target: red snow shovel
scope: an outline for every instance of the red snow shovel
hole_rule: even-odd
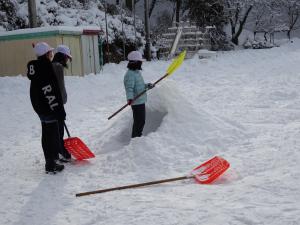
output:
[[[85,159],[94,158],[95,156],[85,144],[77,137],[70,137],[70,134],[67,127],[65,123],[64,122],[64,126],[67,132],[69,138],[65,139],[64,140],[64,146],[71,155],[78,160],[82,160]]]
[[[145,186],[176,181],[179,180],[189,179],[194,178],[198,183],[203,184],[208,184],[213,182],[228,169],[230,165],[226,160],[218,156],[216,156],[211,159],[197,167],[191,172],[191,174],[185,176],[168,179],[160,180],[149,182],[136,184],[105,189],[99,190],[80,193],[76,193],[76,197],[78,197],[95,194],[100,193],[108,192],[118,190],[134,188]]]
[[[224,159],[220,157],[216,156],[206,162],[195,168],[192,172],[196,181],[201,184],[207,184],[211,183],[215,180],[229,168],[230,164]]]

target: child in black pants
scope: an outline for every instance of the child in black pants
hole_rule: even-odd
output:
[[[147,100],[147,94],[146,92],[136,99],[135,98],[146,90],[150,89],[154,87],[154,85],[150,83],[146,84],[145,83],[141,73],[142,68],[141,68],[143,60],[141,53],[137,51],[133,51],[128,54],[128,58],[129,62],[127,66],[128,70],[124,77],[124,84],[128,105],[131,105],[133,114],[133,119],[132,138],[138,137],[142,136],[143,128],[144,128],[146,115],[145,108],[145,104]]]
[[[64,45],[58,45],[55,51],[56,52],[53,59],[52,63],[53,67],[57,80],[58,84],[62,97],[63,104],[67,104],[67,94],[65,85],[64,74],[65,76],[64,69],[69,67],[68,66],[68,61],[72,61],[72,57],[71,52],[68,46]],[[64,144],[64,139],[63,141],[64,135],[64,120],[59,120],[58,122],[60,134],[60,140],[62,148],[61,148],[59,152],[60,156],[59,160],[62,162],[70,162],[71,160],[71,156],[69,152],[65,149]]]
[[[46,173],[55,173],[63,170],[64,166],[56,163],[56,159],[58,158],[58,153],[62,147],[60,140],[60,135],[58,121],[65,120],[66,115],[63,104],[62,98],[54,72],[51,61],[53,57],[53,49],[46,42],[39,42],[34,47],[34,51],[38,59],[30,61],[27,65],[27,77],[31,80],[30,89],[30,97],[33,108],[41,120],[42,130],[42,144],[45,160],[45,169]]]

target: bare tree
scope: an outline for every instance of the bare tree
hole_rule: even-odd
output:
[[[172,14],[167,10],[165,10],[157,17],[156,22],[157,26],[154,27],[155,36],[156,35],[161,35],[167,28],[172,26]]]
[[[232,37],[231,40],[234,44],[238,45],[239,43],[239,37],[243,30],[249,15],[251,11],[252,10],[256,0],[229,0],[225,0],[225,5],[227,12],[229,22],[231,26],[231,33]]]
[[[298,21],[299,23],[300,9],[300,0],[281,0],[281,3],[283,8],[282,12],[285,19],[284,19],[288,29],[287,34],[287,35],[290,40],[291,36],[291,32],[294,30],[299,29],[299,24],[297,27]]]
[[[182,13],[182,11],[186,4],[185,4],[187,0],[167,0],[174,3],[175,5],[175,19],[177,23],[177,25],[180,21],[180,17]]]
[[[262,1],[256,3],[253,9],[251,14],[248,19],[247,27],[248,29],[253,31],[254,33],[254,39],[256,39],[257,32],[258,33],[263,33],[264,35],[265,41],[267,41],[267,35],[271,36],[270,37],[270,41],[271,41],[271,37],[278,28],[281,27],[282,22],[281,21],[281,9],[280,5],[277,0],[260,0]]]
[[[157,0],[152,0],[150,5],[149,12],[149,17],[151,17],[153,11],[157,2]]]

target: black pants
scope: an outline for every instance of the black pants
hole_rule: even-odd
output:
[[[59,128],[60,142],[60,146],[61,146],[59,150],[59,152],[63,157],[67,159],[71,158],[71,156],[69,152],[65,149],[64,144],[64,122],[63,120],[59,120],[58,123]]]
[[[50,168],[54,166],[56,158],[57,160],[58,158],[58,154],[60,147],[61,143],[60,142],[59,128],[57,120],[52,122],[42,122],[42,146],[46,163],[46,168]]]
[[[134,121],[133,123],[132,134],[132,138],[137,137],[143,136],[142,135],[142,134],[145,123],[146,112],[145,111],[145,104],[141,104],[139,105],[132,105],[133,117]]]

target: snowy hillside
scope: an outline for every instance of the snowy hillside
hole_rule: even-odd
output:
[[[99,26],[105,34],[106,31],[105,16],[105,10],[103,4],[97,1],[63,0],[55,1],[57,0],[42,0],[37,2],[38,25],[43,26]],[[29,22],[28,19],[28,6],[27,1],[17,0],[4,0],[0,4],[0,31],[5,30],[13,30],[28,27]],[[130,14],[123,11],[123,14],[119,13],[114,5],[109,5],[107,16],[108,24],[109,41],[111,41],[121,37],[122,33],[122,20],[125,22],[123,26],[127,41],[135,42],[135,34],[133,18]],[[137,35],[138,41],[142,38],[141,33],[143,30],[143,25],[141,20],[138,18],[136,19]]]
[[[40,140],[41,127],[38,118],[33,112],[29,98],[29,81],[24,77],[0,77],[0,100],[2,109],[0,115],[0,190],[0,224],[13,225],[114,225],[119,224],[144,225],[196,225],[200,224],[211,225],[298,225],[300,220],[300,80],[300,39],[277,48],[261,50],[243,50],[222,53],[218,52],[216,57],[208,59],[193,58],[184,62],[180,69],[149,92],[147,107],[147,123],[143,137],[130,140],[130,134],[132,119],[129,107],[110,121],[106,118],[125,103],[123,76],[126,70],[126,63],[104,65],[104,70],[101,74],[82,77],[67,77],[66,82],[69,99],[66,106],[68,126],[72,135],[80,137],[96,153],[96,158],[88,161],[78,162],[68,165],[62,173],[53,176],[44,174],[44,164]],[[74,194],[81,192],[186,175],[194,168],[215,155],[219,155],[231,162],[231,168],[213,185],[200,185],[190,180],[136,189],[119,191],[78,198]],[[143,74],[146,82],[154,81],[164,74],[170,62],[154,61],[143,65]]]

